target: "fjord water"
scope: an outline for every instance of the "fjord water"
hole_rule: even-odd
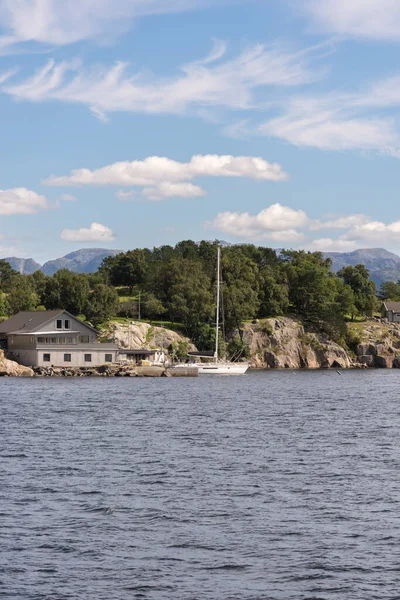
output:
[[[193,379],[2,379],[0,383],[1,410],[0,441],[0,597],[20,600],[109,599],[281,599],[379,599],[400,598],[400,371],[381,371],[257,372],[240,377],[216,377]]]

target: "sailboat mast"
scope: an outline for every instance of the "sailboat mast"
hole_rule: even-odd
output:
[[[216,314],[216,332],[215,355],[215,362],[219,361],[218,360],[218,355],[219,333],[219,326],[220,304],[220,248],[218,245],[217,254],[217,291]]]

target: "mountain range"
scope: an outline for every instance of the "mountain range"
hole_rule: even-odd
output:
[[[22,274],[31,274],[37,270],[41,270],[47,275],[52,275],[60,269],[66,269],[78,273],[93,273],[97,271],[105,257],[117,255],[122,250],[116,250],[93,248],[83,249],[75,251],[57,259],[49,261],[42,265],[30,258],[26,259],[14,257],[8,257],[4,259],[17,271]]]
[[[335,273],[345,266],[353,266],[357,264],[364,264],[370,273],[371,279],[374,280],[378,287],[384,281],[392,281],[397,282],[400,278],[400,257],[397,255],[382,248],[369,248],[367,249],[360,249],[350,252],[336,252],[324,253],[324,256],[329,257],[332,261],[332,269]]]
[[[26,259],[14,257],[5,258],[13,268],[22,274],[30,274],[41,269],[46,275],[52,275],[60,269],[65,268],[77,273],[92,273],[97,271],[105,257],[117,255],[122,250],[113,250],[101,248],[91,248],[87,249],[81,249],[54,260],[49,261],[42,265],[30,258]],[[379,287],[382,281],[400,281],[400,256],[381,248],[373,248],[371,249],[361,249],[350,252],[334,252],[324,253],[324,257],[329,257],[332,261],[332,268],[336,273],[344,266],[360,264],[364,264],[370,272],[372,278]]]

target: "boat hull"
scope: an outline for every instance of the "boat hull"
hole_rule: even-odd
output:
[[[211,364],[213,363],[208,364],[204,363],[205,364],[197,364],[199,375],[234,375],[245,374],[248,369],[249,368],[247,364],[236,363],[228,364]]]

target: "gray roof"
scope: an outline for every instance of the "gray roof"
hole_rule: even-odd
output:
[[[400,313],[400,302],[385,302],[384,305],[385,303],[386,310]]]
[[[39,327],[45,324],[52,319],[65,312],[64,310],[57,309],[59,310],[47,311],[34,311],[20,312],[0,324],[0,333],[8,333],[15,332],[28,333],[33,331]]]

